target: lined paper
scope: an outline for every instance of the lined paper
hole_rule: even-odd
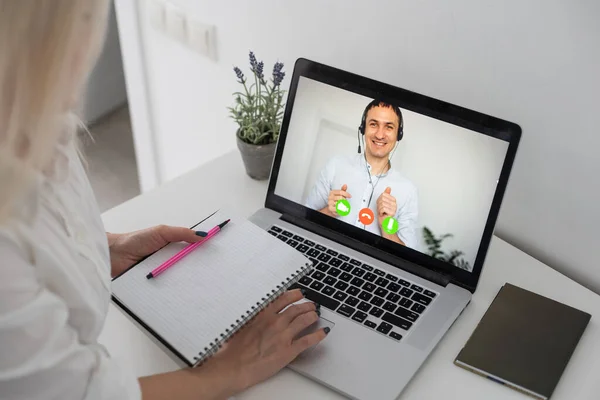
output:
[[[280,285],[297,275],[310,261],[302,254],[245,219],[235,217],[221,210],[194,229],[207,231],[227,219],[232,219],[219,233],[154,279],[146,279],[147,274],[185,247],[187,243],[172,243],[151,256],[112,282],[113,295],[127,308],[173,347],[193,365],[196,356],[234,325],[254,306]]]

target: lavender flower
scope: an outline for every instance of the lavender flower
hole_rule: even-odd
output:
[[[237,78],[238,78],[238,82],[242,83],[243,85],[245,82],[245,78],[243,72],[238,67],[234,67],[233,69],[236,74]]]
[[[264,72],[263,74],[264,68],[264,62],[262,61],[257,64],[256,71],[257,76],[261,83],[266,84],[264,80]]]
[[[257,61],[255,56],[253,52],[251,50],[249,53],[249,57],[251,69],[252,72],[255,72],[257,67]]]
[[[282,67],[283,69],[284,64],[280,62],[276,62],[273,69],[273,83],[275,87],[279,86],[283,80],[285,76],[285,72],[282,72]]]

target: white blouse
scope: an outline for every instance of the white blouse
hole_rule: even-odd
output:
[[[43,399],[139,399],[141,394],[137,378],[114,361],[98,341],[106,316],[110,299],[110,262],[107,240],[97,205],[83,166],[72,143],[58,145],[58,156],[53,173],[38,176],[36,184],[20,204],[18,222],[9,226],[0,226],[0,399]]]

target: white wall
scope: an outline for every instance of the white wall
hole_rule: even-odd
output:
[[[237,88],[231,67],[235,64],[246,64],[246,52],[251,48],[270,65],[278,59],[285,61],[288,72],[296,57],[307,57],[380,80],[519,123],[524,133],[498,225],[497,234],[589,287],[600,292],[600,270],[595,267],[597,228],[600,224],[600,190],[597,177],[600,172],[600,145],[598,104],[600,59],[600,2],[592,0],[510,0],[502,1],[460,0],[388,1],[354,2],[343,0],[308,0],[297,2],[270,0],[242,1],[172,0],[190,14],[217,26],[218,63],[205,59],[150,29],[149,17],[142,12],[143,47],[151,106],[165,179],[172,178],[218,155],[235,148],[235,125],[228,119],[225,107],[231,103],[230,93]],[[137,0],[141,10],[146,9],[147,0]]]
[[[506,142],[474,132],[403,109],[404,127],[404,137],[393,154],[392,167],[410,180],[417,188],[419,195],[419,214],[417,225],[418,238],[423,242],[422,228],[426,226],[437,235],[452,233],[454,237],[446,239],[442,247],[442,251],[460,250],[464,252],[464,259],[473,266],[508,146]],[[306,197],[314,184],[320,171],[332,157],[357,154],[357,130],[364,108],[373,99],[305,78],[300,78],[275,193],[301,204],[305,203]],[[427,247],[422,243],[421,250],[425,251]]]

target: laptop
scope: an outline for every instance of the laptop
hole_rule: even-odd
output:
[[[308,257],[316,268],[296,285],[305,288],[307,299],[321,304],[321,319],[314,327],[330,326],[328,338],[299,356],[288,367],[352,399],[395,399],[469,303],[480,277],[521,134],[521,128],[513,123],[307,59],[298,59],[295,64],[273,163],[264,207],[250,217],[251,221]]]

